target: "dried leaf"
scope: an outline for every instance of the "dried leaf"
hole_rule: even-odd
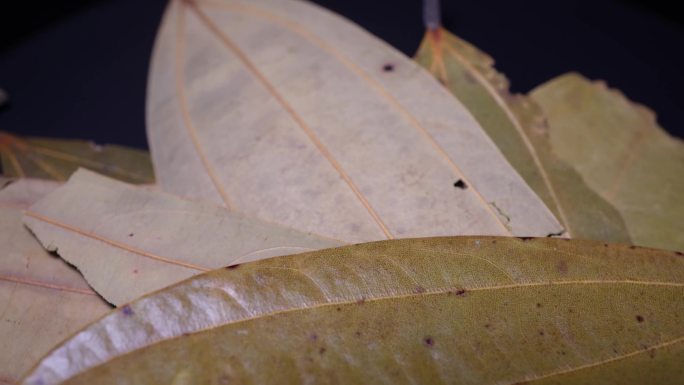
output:
[[[494,60],[470,44],[441,28],[426,33],[415,60],[426,68],[450,90],[468,109],[498,146],[511,164],[561,221],[571,237],[630,243],[628,232],[618,211],[585,184],[577,172],[550,151],[546,121],[538,105],[526,96],[510,93],[508,80],[494,68]]]
[[[110,302],[118,305],[202,272],[237,263],[341,245],[336,241],[322,238],[227,211],[222,207],[186,200],[167,194],[136,187],[83,170],[78,170],[65,185],[30,207],[25,213],[24,221],[47,249],[58,252],[60,256],[79,269],[94,289]]]
[[[645,107],[631,102],[618,91],[609,89],[603,82],[592,82],[577,74],[566,74],[539,87],[531,93],[532,98],[542,107],[548,119],[552,149],[558,156],[576,168],[588,185],[619,210],[625,221],[633,242],[639,245],[684,251],[684,201],[682,193],[684,189],[684,142],[669,135],[657,125],[655,114]]]
[[[142,384],[395,383],[508,384],[516,383],[613,384],[676,383],[684,382],[684,300],[684,258],[678,253],[576,240],[466,237],[385,241],[265,260],[204,274],[125,306],[83,330],[46,357],[22,384]]]
[[[4,176],[40,178],[64,181],[68,179],[70,175],[80,167],[84,167],[121,180],[133,183],[154,183],[154,175],[149,154],[144,151],[116,145],[100,146],[88,141],[37,138],[20,138],[9,133],[0,131],[0,157]]]
[[[562,231],[562,227],[532,190],[522,180],[466,109],[416,64],[386,44],[343,19],[306,2],[273,0],[237,1],[172,1],[163,19],[152,60],[147,103],[148,131],[155,170],[162,188],[179,195],[204,199],[274,222],[349,242],[411,236],[467,234],[545,235]]]
[[[0,191],[0,384],[13,384],[35,363],[54,346],[70,335],[110,310],[109,306],[90,289],[82,277],[59,258],[49,255],[23,225],[21,221],[21,211],[45,194],[57,187],[55,182],[21,179]]]

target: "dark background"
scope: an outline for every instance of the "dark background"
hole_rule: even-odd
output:
[[[0,129],[28,135],[92,139],[100,143],[114,143],[147,148],[144,126],[144,103],[148,63],[154,38],[166,0],[118,0],[54,1],[4,1],[0,8],[0,87],[10,95],[11,103],[0,110]],[[444,26],[497,59],[497,68],[511,78],[514,91],[525,92],[553,77],[568,71],[578,71],[590,78],[606,80],[610,86],[621,89],[632,100],[645,104],[657,112],[660,125],[675,135],[684,136],[684,118],[682,114],[684,79],[680,72],[684,67],[682,13],[665,1],[607,0],[543,1],[443,0]],[[420,0],[315,0],[320,4],[342,14],[410,56],[414,53],[423,35]]]

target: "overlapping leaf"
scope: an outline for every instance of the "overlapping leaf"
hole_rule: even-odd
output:
[[[50,349],[71,334],[109,311],[110,307],[89,288],[82,276],[56,256],[49,255],[23,225],[21,219],[21,211],[44,195],[57,187],[57,183],[22,179],[0,190],[0,384],[13,384]]]
[[[684,379],[684,322],[684,257],[679,253],[575,240],[465,237],[385,241],[265,260],[207,273],[126,305],[87,328],[48,355],[21,384],[106,384],[275,383],[451,383],[619,384],[678,383]]]
[[[80,169],[65,185],[30,207],[24,217],[24,221],[47,249],[58,252],[60,256],[78,268],[96,291],[113,304],[118,305],[202,272],[237,263],[341,245],[339,242],[311,235],[228,211],[221,207],[182,199],[171,195],[129,185]]]
[[[156,174],[163,189],[180,195],[206,199],[266,220],[350,242],[412,236],[466,234],[509,234],[546,236],[563,230],[555,218],[509,164],[466,109],[415,63],[351,23],[308,3],[288,0],[226,1],[172,1],[162,22],[152,61],[147,102],[148,132]]]
[[[154,183],[154,176],[148,152],[115,145],[98,146],[91,142],[72,140],[37,138],[20,138],[9,133],[0,131],[0,156],[2,171],[5,176],[39,178],[65,181],[78,167],[84,167],[115,178],[133,183]]]
[[[427,31],[415,59],[442,82],[469,110],[519,173],[563,223],[571,237],[629,243],[629,237],[626,227],[618,211],[585,184],[582,178],[575,170],[552,153],[548,137],[548,128],[543,114],[535,102],[523,95],[511,95],[508,80],[493,67],[494,60],[473,46],[443,29]]]
[[[587,184],[618,209],[625,221],[633,242],[640,245],[684,251],[684,177],[684,142],[669,135],[657,125],[655,114],[643,106],[632,103],[623,95],[600,82],[593,83],[577,74],[567,74],[552,80],[534,90],[530,95],[543,109],[549,123],[551,150],[565,161],[575,167]]]

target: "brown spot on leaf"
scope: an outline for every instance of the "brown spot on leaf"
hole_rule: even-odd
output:
[[[356,331],[355,334],[356,337],[360,337],[362,335],[361,331]]]
[[[122,308],[122,312],[124,316],[128,317],[134,315],[134,311],[132,309],[129,305],[124,305]]]
[[[464,289],[458,289],[453,292],[453,293],[458,296],[465,296],[466,292],[466,290]]]
[[[128,233],[130,234],[127,236],[132,237],[134,236],[134,233]]]
[[[640,315],[636,315],[636,317],[635,317],[637,321],[637,322],[641,323],[644,322],[644,317]]]
[[[417,286],[414,290],[414,293],[418,294],[423,293],[427,292],[425,288],[421,286]]]
[[[360,299],[356,301],[356,304],[360,304],[358,305],[364,304],[366,300],[365,301],[365,297],[361,297]]]
[[[679,251],[675,251],[674,254],[678,256],[684,256],[684,255],[683,253]]]
[[[523,241],[528,241],[534,238],[532,237],[519,237],[517,238]]]
[[[321,354],[321,355],[325,353],[326,352],[326,348],[325,347],[321,347],[319,350],[319,354]]]
[[[430,336],[426,336],[423,341],[426,346],[430,347],[434,346],[435,342],[433,338]]]
[[[565,261],[561,261],[557,264],[557,268],[558,272],[562,274],[562,275],[566,275],[568,271],[568,267],[566,262]]]
[[[544,336],[545,334],[546,333],[542,330],[538,330],[540,331],[538,332],[540,336]]]
[[[540,303],[536,303],[536,307],[539,308],[543,307],[542,306],[542,304]]]
[[[336,311],[340,312],[338,311],[341,311],[341,307],[337,307],[336,310]]]
[[[390,72],[394,71],[395,68],[393,64],[392,63],[388,63],[383,66],[383,71],[386,72]]]
[[[637,248],[638,247],[634,245],[630,245],[632,246],[629,246],[629,249],[633,250]]]

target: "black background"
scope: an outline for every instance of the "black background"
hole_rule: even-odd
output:
[[[0,8],[0,87],[10,95],[11,103],[0,111],[0,129],[30,135],[92,139],[100,143],[118,143],[143,148],[147,146],[144,128],[144,100],[149,58],[155,35],[166,0],[54,1],[4,1]],[[632,1],[622,0],[530,1],[442,0],[445,27],[493,56],[497,61],[497,68],[511,79],[514,92],[525,92],[553,77],[568,71],[577,71],[592,79],[604,79],[613,87],[619,88],[632,100],[645,104],[657,112],[660,125],[675,135],[684,136],[684,119],[682,115],[684,79],[680,71],[684,69],[682,13],[664,1]],[[414,54],[423,35],[420,0],[315,0],[321,5],[331,9],[354,21],[408,55]]]

